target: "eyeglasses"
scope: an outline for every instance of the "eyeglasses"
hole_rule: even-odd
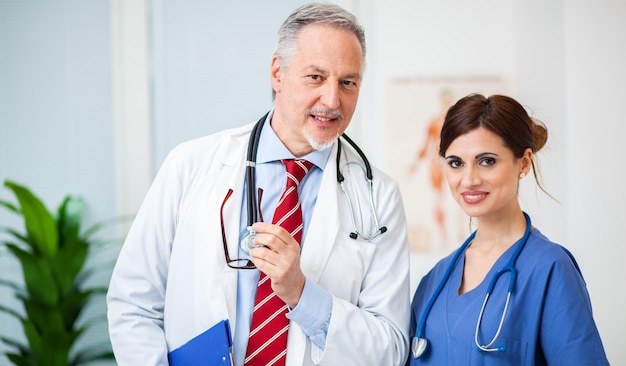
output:
[[[251,259],[239,258],[231,259],[228,252],[228,248],[224,225],[223,209],[226,203],[231,196],[234,190],[229,189],[224,199],[220,209],[221,230],[222,234],[223,242],[223,246],[226,263],[230,268],[239,269],[257,269]],[[264,221],[260,210],[261,204],[261,199],[263,190],[260,187],[258,190],[258,199],[259,215],[260,221]]]

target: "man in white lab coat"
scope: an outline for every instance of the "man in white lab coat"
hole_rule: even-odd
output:
[[[377,168],[372,168],[372,187],[368,183],[364,158],[344,140],[338,140],[351,121],[357,102],[364,69],[365,53],[364,33],[352,14],[333,4],[308,4],[297,9],[281,26],[278,45],[270,69],[275,108],[259,120],[259,135],[251,140],[254,123],[183,143],[170,152],[158,173],[133,223],[115,266],[107,298],[110,335],[117,362],[121,366],[173,364],[172,354],[185,349],[198,336],[225,321],[233,332],[232,355],[235,366],[261,364],[246,353],[257,284],[261,271],[269,278],[273,292],[286,304],[289,323],[286,351],[275,365],[402,365],[407,358],[410,297],[408,247],[404,209],[397,184]],[[270,223],[287,178],[281,159],[304,159],[314,164],[298,187],[303,219],[302,246],[281,226]],[[262,216],[252,226],[254,248],[248,253],[239,243],[248,231],[249,205]],[[247,152],[256,150],[256,157],[248,163]],[[345,193],[338,183],[339,176],[344,176]],[[243,259],[227,264],[227,258]],[[256,194],[258,187],[263,189],[262,196]],[[247,191],[254,192],[250,200]]]

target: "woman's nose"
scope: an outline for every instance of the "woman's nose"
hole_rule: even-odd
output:
[[[466,168],[462,177],[462,183],[463,185],[468,187],[475,186],[479,184],[480,184],[480,177],[476,168],[471,166],[467,168]]]

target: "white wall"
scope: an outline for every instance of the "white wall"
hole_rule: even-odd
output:
[[[563,174],[569,185],[568,196],[564,214],[567,218],[568,244],[576,251],[586,277],[599,327],[604,338],[610,361],[615,365],[626,364],[626,352],[623,331],[626,327],[626,297],[621,273],[622,259],[626,257],[626,248],[623,234],[626,200],[624,192],[624,173],[619,162],[626,133],[626,125],[622,109],[626,95],[623,87],[626,83],[626,49],[623,45],[626,32],[626,3],[616,0],[604,0],[599,2],[567,1],[564,14],[566,34],[563,68],[565,75],[566,115],[568,146],[562,162]]]

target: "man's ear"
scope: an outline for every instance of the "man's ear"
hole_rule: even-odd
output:
[[[280,61],[278,57],[274,55],[271,60],[270,75],[271,83],[272,87],[275,92],[279,92],[282,87],[282,70],[280,66]]]

